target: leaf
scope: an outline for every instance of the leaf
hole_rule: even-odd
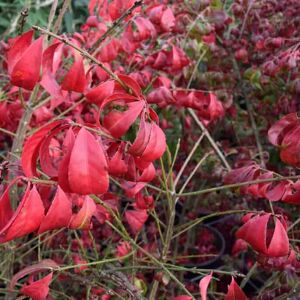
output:
[[[12,277],[9,287],[10,290],[14,289],[15,285],[16,285],[17,281],[27,275],[37,273],[43,271],[52,270],[58,267],[58,264],[54,261],[50,259],[44,259],[38,263],[27,267],[18,272]]]
[[[274,124],[271,127],[268,132],[268,138],[271,143],[276,146],[280,146],[282,142],[282,140],[287,133],[289,131],[299,124],[299,120],[297,114],[298,113],[292,113],[285,116],[278,121]]]
[[[55,196],[48,211],[46,215],[43,219],[39,228],[38,233],[39,234],[49,230],[63,228],[68,226],[70,222],[72,215],[72,203],[71,201],[59,186],[58,187]]]
[[[38,175],[36,170],[36,166],[39,150],[39,148],[46,135],[54,129],[59,126],[67,123],[67,122],[63,120],[59,120],[51,123],[41,128],[30,137],[27,140],[24,145],[22,154],[21,159],[21,163],[23,171],[27,178],[28,177],[37,177]]]
[[[80,58],[76,60],[75,61],[66,75],[61,85],[62,90],[72,91],[80,93],[83,93],[85,89],[87,83],[84,69],[83,60],[84,59]]]
[[[75,140],[75,136],[73,131],[72,128],[69,128],[63,142],[63,149],[64,155],[60,163],[58,173],[58,183],[63,190],[68,193],[72,192],[69,184],[68,173],[68,169],[71,155]]]
[[[13,43],[7,53],[7,57],[8,73],[11,74],[12,70],[23,54],[25,49],[27,49],[30,45],[32,40],[33,34],[33,30],[31,30],[26,32],[20,36],[15,38]]]
[[[142,154],[145,150],[150,138],[150,135],[152,128],[151,124],[145,121],[144,117],[142,117],[140,122],[139,129],[137,136],[134,142],[130,148],[129,149],[129,153],[135,156],[141,156]]]
[[[11,76],[11,83],[16,86],[24,88],[24,89],[33,90],[40,77],[40,70],[42,61],[43,41],[43,37],[40,37],[31,44],[24,52],[21,57],[15,65],[12,71]]]
[[[144,224],[147,220],[148,219],[148,215],[146,210],[127,210],[125,213],[125,218],[129,225],[133,233],[136,234],[141,230]]]
[[[127,75],[121,74],[119,74],[118,77],[128,86],[129,86],[135,96],[138,97],[142,96],[142,92],[141,88],[137,82],[136,80],[131,77]]]
[[[102,83],[96,87],[87,92],[85,96],[86,96],[87,100],[92,103],[97,103],[95,104],[101,105],[104,99],[112,95],[114,90],[114,85],[115,87],[114,81],[110,80],[107,81]]]
[[[53,275],[53,271],[46,276],[27,285],[23,285],[20,291],[22,294],[32,298],[34,300],[45,300],[49,292],[49,286],[52,280]]]
[[[151,125],[151,129],[150,134],[149,141],[146,146],[146,147],[141,156],[141,160],[148,161],[152,162],[153,161],[161,157],[164,153],[166,149],[166,139],[165,135],[162,130],[159,126],[152,122]]]
[[[282,224],[278,217],[274,216],[275,228],[271,233],[271,229],[268,230],[267,227],[271,214],[270,213],[266,213],[262,215],[257,215],[249,219],[250,215],[245,220],[246,222],[236,233],[237,238],[243,239],[251,245],[253,249],[267,256],[274,257],[279,257],[288,255],[289,251],[289,240],[287,235],[286,228]],[[267,232],[271,234],[271,240],[268,246],[267,244]]]
[[[205,276],[201,279],[199,283],[199,287],[201,298],[201,300],[207,300],[207,292],[208,286],[212,278],[212,271],[210,274]]]
[[[268,247],[267,255],[273,257],[279,257],[288,255],[289,251],[289,241],[286,230],[279,219],[277,218],[273,235],[270,243]]]
[[[262,216],[258,216],[260,215],[255,216],[247,221],[236,233],[236,237],[244,240],[250,244],[253,248],[255,250],[261,253],[262,253],[266,254],[267,252],[266,237],[267,239],[267,226],[270,216],[270,214],[265,214]]]
[[[118,138],[122,136],[128,131],[130,127],[135,121],[141,112],[145,105],[144,101],[138,101],[134,102],[128,103],[128,108],[125,112],[113,111],[107,114],[104,118],[103,124],[106,129],[111,133],[113,137]]]
[[[60,105],[61,103],[65,102],[65,98],[64,98],[63,94],[59,85],[55,79],[53,74],[49,72],[45,72],[42,77],[41,81],[40,82],[41,86],[49,93],[52,98],[51,101],[51,108],[53,109]]]
[[[109,174],[115,176],[120,176],[126,173],[128,170],[127,164],[125,162],[123,158],[123,154],[124,148],[123,150],[120,146],[117,151],[115,153],[110,159],[108,164]]]
[[[96,204],[95,204],[93,199],[86,195],[83,201],[83,205],[77,214],[73,215],[73,216],[70,223],[69,228],[74,229],[85,229],[89,228],[91,219],[93,215],[96,211]]]
[[[17,209],[8,221],[6,225],[1,229],[0,234],[0,242],[3,243],[36,231],[40,225],[41,221],[44,216],[44,206],[39,194],[37,191],[35,185],[30,191],[29,188],[30,184],[28,184],[24,195]]]
[[[171,9],[169,8],[167,8],[163,13],[161,19],[161,27],[162,27],[164,31],[171,31],[172,29],[175,25],[175,18],[173,13]]]
[[[229,286],[228,287],[228,291],[224,299],[225,300],[246,300],[247,298],[246,296],[240,287],[238,286],[233,277],[232,276],[232,280]]]
[[[108,177],[106,157],[105,158],[104,152],[99,142],[95,140],[94,136],[85,129],[81,128],[76,138],[71,152],[68,170],[68,178],[70,187],[72,192],[83,195],[90,194],[104,194],[108,189],[109,181]]]

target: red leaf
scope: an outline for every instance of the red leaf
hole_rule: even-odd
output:
[[[45,259],[40,262],[36,264],[29,266],[23,269],[14,275],[10,282],[9,289],[12,290],[15,286],[18,280],[22,278],[27,275],[35,273],[42,272],[40,271],[52,270],[58,267],[58,264],[54,261],[50,259]]]
[[[81,128],[76,138],[70,157],[68,172],[68,179],[71,190],[75,193],[84,195],[87,194],[100,194],[105,193],[108,189],[109,181],[108,177],[106,157],[100,144],[94,137],[94,136],[85,129]]]
[[[61,86],[63,90],[72,91],[80,93],[83,93],[85,89],[86,85],[86,78],[84,69],[83,60],[81,57],[80,59],[76,60],[75,61],[70,69],[66,75],[61,85]]]
[[[142,17],[138,17],[136,18],[135,18],[134,22],[137,28],[138,33],[136,37],[136,35],[134,35],[136,39],[137,39],[140,41],[147,39],[151,37],[154,38],[156,35],[156,31],[154,25],[147,19]]]
[[[260,215],[255,216],[247,221],[236,233],[236,237],[242,239],[246,241],[257,251],[261,253],[267,253],[267,247],[266,243],[267,233],[267,226],[270,216],[270,214],[265,214],[261,216],[258,216]]]
[[[45,72],[42,77],[41,81],[40,82],[41,86],[49,93],[52,98],[51,101],[51,108],[53,109],[55,108],[65,101],[63,94],[59,85],[55,79],[53,74],[49,72]]]
[[[300,180],[298,180],[292,185],[292,189],[289,189],[284,195],[282,200],[285,202],[295,204],[300,204]]]
[[[146,210],[127,210],[125,213],[125,218],[128,223],[130,227],[130,228],[134,234],[138,233],[142,228],[144,224],[147,220],[148,219],[148,215]]]
[[[114,81],[110,80],[105,82],[104,82],[99,85],[88,92],[85,95],[88,101],[100,105],[102,104],[103,100],[109,96],[111,96],[114,90],[114,85],[115,87]]]
[[[193,298],[189,296],[185,295],[182,295],[172,298],[172,300],[192,300]]]
[[[131,77],[127,75],[121,74],[118,75],[118,76],[126,85],[130,87],[135,96],[140,97],[142,95],[142,91],[140,86],[139,85],[136,80]]]
[[[279,219],[277,218],[273,235],[270,243],[268,247],[267,255],[273,257],[279,257],[288,255],[289,251],[289,241],[286,230]]]
[[[66,121],[60,120],[51,123],[41,128],[30,137],[27,140],[24,145],[22,154],[21,158],[21,162],[24,174],[28,177],[33,177],[38,176],[37,172],[36,171],[36,161],[38,156],[39,148],[45,136],[55,128],[67,122]]]
[[[300,134],[300,126],[297,126],[288,132],[284,137],[282,141],[280,155],[281,160],[288,164],[292,165],[296,167],[300,167],[300,138],[299,140]]]
[[[94,202],[94,200],[87,196],[86,195],[83,201],[83,205],[77,214],[73,215],[73,216],[70,223],[69,228],[74,229],[85,229],[89,228],[92,216],[96,211],[96,205]]]
[[[285,116],[278,121],[274,124],[271,127],[268,132],[268,138],[271,143],[276,146],[280,146],[285,135],[285,134],[299,124],[299,120],[297,114],[298,113],[292,113]]]
[[[128,103],[128,110],[124,112],[114,111],[112,111],[105,116],[103,123],[105,128],[107,128],[114,138],[119,138],[127,132],[132,124],[134,123],[138,116],[141,112],[145,105],[145,101],[137,101],[135,102]]]
[[[224,183],[228,184],[235,183],[245,182],[250,181],[256,179],[257,175],[258,177],[260,172],[259,170],[259,166],[255,164],[251,164],[247,166],[246,166],[236,169],[230,171],[224,178]]]
[[[134,142],[130,148],[129,149],[129,153],[135,156],[141,156],[142,154],[145,150],[150,138],[150,135],[152,128],[151,124],[147,122],[144,121],[146,120],[142,117],[140,122],[139,129],[137,136]]]
[[[63,150],[64,154],[63,158],[60,163],[58,173],[58,182],[60,186],[65,192],[70,193],[72,192],[69,184],[68,175],[68,169],[71,155],[75,140],[75,136],[73,131],[72,128],[69,128],[63,142]]]
[[[201,298],[201,300],[206,300],[207,298],[207,292],[208,286],[212,278],[212,271],[210,274],[205,276],[200,280],[199,285],[200,292]]]
[[[48,211],[46,215],[43,219],[38,232],[39,234],[46,231],[54,229],[65,228],[63,227],[68,227],[69,224],[72,216],[72,203],[71,201],[59,186],[58,187],[55,196]]]
[[[24,52],[30,45],[32,40],[33,34],[33,30],[31,30],[26,32],[20,36],[15,38],[13,43],[8,52],[7,53],[7,59],[8,71],[10,75],[15,65],[19,60],[22,56]]]
[[[274,257],[279,257],[288,255],[289,249],[289,242],[287,234],[286,229],[281,222],[278,217],[273,216],[276,221],[275,228],[271,233],[271,229],[267,229],[268,222],[271,215],[270,212],[262,215],[257,215],[247,220],[245,224],[238,230],[236,234],[237,238],[243,239],[251,245],[253,249],[267,256]],[[267,244],[267,232],[272,234],[271,240],[268,246]]]
[[[125,162],[123,158],[123,153],[124,149],[123,149],[120,147],[119,147],[115,154],[112,157],[109,161],[108,165],[109,167],[109,174],[113,175],[114,176],[120,176],[126,173],[128,170],[127,164]]]
[[[142,160],[151,162],[161,157],[164,153],[166,149],[166,139],[165,135],[159,126],[154,123],[151,123],[151,130],[150,134],[149,141],[146,146],[146,147],[141,156]]]
[[[289,182],[285,181],[281,181],[281,182],[275,184],[275,186],[272,184],[268,184],[268,187],[265,193],[265,196],[268,200],[273,201],[280,201],[286,192],[289,185]]]
[[[21,57],[15,65],[12,71],[11,76],[11,82],[12,84],[25,89],[32,90],[35,86],[38,81],[39,81],[41,64],[42,60],[43,42],[43,37],[40,38],[33,42],[24,52]]]
[[[130,253],[131,250],[132,252],[132,248],[129,242],[125,241],[121,241],[123,242],[120,242],[118,246],[116,248],[116,256],[121,258],[121,257],[125,256]]]
[[[6,242],[25,235],[33,232],[37,230],[44,216],[44,206],[39,194],[35,186],[29,191],[29,183],[23,197],[17,209],[11,218],[3,228],[1,229],[0,234],[1,238],[0,239],[1,242]]]
[[[30,283],[29,285],[23,285],[23,286],[20,291],[23,294],[30,297],[35,300],[45,300],[49,292],[49,286],[52,280],[53,275],[53,271],[46,276],[41,279],[35,281]]]
[[[161,19],[161,27],[162,27],[164,31],[171,31],[172,29],[175,25],[175,18],[173,13],[171,9],[169,8],[167,8],[163,13]]]
[[[246,296],[240,287],[238,286],[233,277],[232,276],[232,280],[229,286],[228,287],[228,291],[224,299],[225,300],[246,300],[247,298]]]

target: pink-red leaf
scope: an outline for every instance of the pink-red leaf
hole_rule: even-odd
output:
[[[66,75],[62,83],[62,89],[64,90],[77,92],[79,93],[83,93],[85,89],[86,85],[86,78],[84,69],[83,60],[81,57],[80,59],[76,60],[75,61],[70,69]]]
[[[23,286],[20,291],[22,294],[32,298],[34,300],[45,300],[49,292],[49,286],[52,280],[53,275],[53,271],[46,276],[41,279],[32,282],[27,285],[23,285]]]
[[[114,111],[112,111],[105,116],[104,121],[104,127],[109,130],[113,137],[118,138],[119,138],[127,132],[132,124],[133,124],[141,112],[145,104],[144,101],[138,101],[134,102],[128,103],[128,110],[124,112]]]
[[[49,270],[52,270],[58,267],[58,264],[54,261],[50,259],[45,259],[40,262],[36,264],[29,266],[16,273],[11,280],[9,287],[12,290],[15,286],[18,280],[22,278],[27,275]]]
[[[201,279],[199,283],[199,287],[201,298],[201,300],[207,300],[207,292],[208,286],[212,278],[212,273],[209,273],[211,274],[205,276]]]
[[[41,128],[30,137],[27,140],[24,145],[22,154],[21,158],[21,162],[24,174],[28,177],[33,177],[38,176],[36,169],[36,163],[39,151],[39,148],[46,135],[50,132],[55,128],[61,125],[67,121],[58,120],[51,123]]]
[[[73,148],[71,152],[68,170],[68,177],[71,190],[76,193],[84,195],[89,194],[100,194],[105,193],[108,189],[109,181],[108,177],[106,157],[100,143],[95,139],[93,135],[83,128],[81,128],[75,140]]]
[[[86,97],[89,102],[99,104],[97,105],[101,105],[104,99],[112,95],[112,94],[114,90],[114,81],[110,80],[107,81],[102,83],[96,87],[92,89],[86,93]]]
[[[11,82],[12,84],[25,89],[32,90],[35,86],[38,81],[39,81],[41,64],[42,60],[43,42],[43,37],[41,37],[35,41],[26,49],[21,57],[14,67],[11,74]]]
[[[228,291],[224,299],[225,300],[246,300],[247,298],[246,296],[240,287],[238,286],[233,277],[232,276],[232,280],[229,286],[228,287]]]
[[[125,213],[125,218],[128,223],[130,227],[130,228],[134,234],[138,233],[142,228],[144,224],[147,220],[148,219],[148,215],[146,210],[127,210]]]
[[[44,216],[44,206],[39,194],[34,185],[33,187],[29,192],[28,187],[17,209],[11,218],[5,226],[1,229],[0,234],[0,242],[6,242],[25,235],[33,232],[37,230]]]
[[[49,230],[63,228],[68,226],[70,222],[72,215],[72,203],[71,201],[59,186],[58,187],[55,196],[48,211],[46,215],[43,219],[40,226],[38,233],[40,234],[41,233]]]
[[[73,215],[73,216],[70,223],[69,228],[74,229],[85,229],[89,228],[92,216],[96,211],[96,203],[95,205],[93,198],[92,200],[89,196],[85,196],[82,207],[81,208],[77,214]]]

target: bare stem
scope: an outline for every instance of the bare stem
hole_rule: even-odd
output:
[[[199,119],[195,113],[191,108],[188,108],[188,111],[198,126],[205,135],[216,153],[217,154],[224,165],[228,170],[231,170],[231,168],[225,157],[220,149],[212,137],[209,132],[204,125]]]
[[[64,0],[63,6],[62,7],[57,18],[53,28],[53,31],[55,34],[58,33],[58,32],[61,27],[62,21],[65,14],[66,13],[71,2],[71,0]],[[48,28],[50,29],[49,25]]]
[[[296,176],[279,177],[262,179],[249,181],[232,184],[215,187],[192,192],[182,193],[177,194],[178,197],[184,197],[198,195],[228,189],[233,189],[238,188],[244,186],[255,184],[266,183],[282,181],[287,180],[295,180],[300,179],[300,175],[294,175]]]

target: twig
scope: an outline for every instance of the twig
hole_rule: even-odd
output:
[[[54,0],[52,4],[48,19],[47,31],[48,30],[50,30],[52,25],[52,23],[54,19],[55,13],[57,8],[58,2],[58,0]]]
[[[207,219],[214,217],[231,214],[238,214],[248,212],[250,211],[244,210],[232,210],[230,211],[218,212],[210,214],[200,218],[198,218],[192,221],[182,225],[181,226],[179,229],[183,227],[185,227],[174,235],[172,238],[173,239],[174,239],[195,226],[201,223]]]
[[[120,25],[122,21],[128,17],[137,7],[142,6],[143,2],[143,0],[138,0],[127,10],[116,20],[113,22],[112,26],[108,28],[106,32],[97,40],[93,46],[90,51],[94,57],[97,53],[98,53],[100,49],[98,49],[98,48],[106,38],[112,34],[115,29],[116,28]]]
[[[110,270],[109,271],[111,272],[104,271],[100,271],[100,275],[101,277],[105,277],[113,281],[116,285],[124,290],[131,296],[133,300],[136,300],[145,299],[140,293],[136,287],[130,282],[125,274],[119,271],[115,271],[115,266],[111,265],[112,264],[107,264],[107,266]]]
[[[26,20],[28,16],[29,9],[27,7],[23,9],[22,10],[20,14],[20,18],[18,23],[19,29],[18,28],[18,33],[20,36],[23,32],[24,26],[26,22]]]
[[[225,157],[220,149],[212,137],[209,132],[203,124],[199,119],[195,113],[191,108],[188,108],[188,111],[198,126],[205,135],[209,141],[211,145],[220,159],[224,165],[228,170],[231,170],[231,168]]]
[[[252,128],[255,138],[258,150],[259,158],[260,156],[261,165],[264,169],[265,168],[265,164],[263,154],[263,150],[262,145],[260,141],[259,133],[254,116],[252,106],[247,97],[245,95],[245,98],[247,109],[249,116]]]
[[[53,33],[56,34],[57,34],[61,26],[62,21],[65,14],[71,2],[71,0],[64,0],[63,6],[62,7],[57,18],[53,28]]]
[[[249,181],[232,184],[215,187],[196,191],[178,194],[176,196],[180,197],[184,197],[198,195],[207,193],[214,192],[226,189],[232,189],[241,187],[254,184],[266,183],[282,181],[287,180],[295,180],[300,179],[300,175],[293,175],[295,176],[279,177],[262,179]]]
[[[186,167],[193,155],[196,150],[201,142],[204,136],[204,133],[202,133],[202,134],[198,139],[194,145],[188,156],[185,160],[175,179],[174,182],[174,189],[175,191],[178,182],[182,174]]]

